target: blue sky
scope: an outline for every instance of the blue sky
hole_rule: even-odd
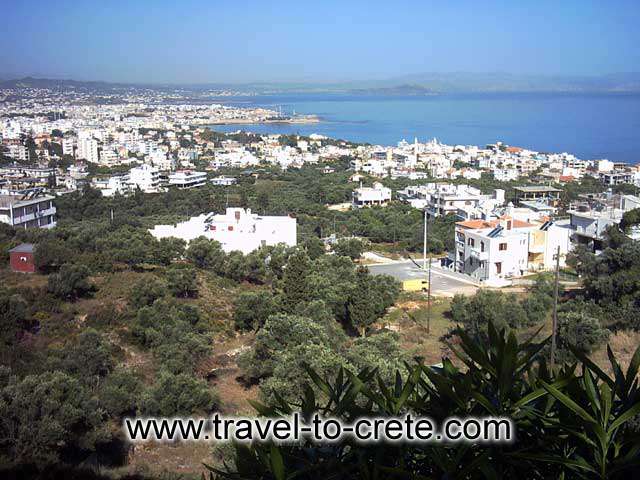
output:
[[[304,1],[182,0],[128,1],[4,0],[2,11],[2,28],[0,32],[0,74],[49,76],[90,80],[177,83],[284,81],[322,82],[389,78],[406,74],[426,72],[507,72],[517,74],[593,75],[640,70],[640,0],[622,1],[519,1],[424,1]]]

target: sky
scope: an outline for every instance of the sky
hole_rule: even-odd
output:
[[[640,71],[640,0],[473,1],[335,0],[312,1],[180,0],[105,0],[97,1],[3,0],[0,36],[0,75],[7,77],[27,76],[147,83],[219,83],[296,82],[319,83],[383,79],[424,72],[497,72],[544,75],[595,75]]]

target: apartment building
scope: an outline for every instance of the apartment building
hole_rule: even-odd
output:
[[[99,163],[100,159],[98,148],[98,142],[95,138],[89,137],[85,137],[78,140],[77,150],[76,152],[77,158],[83,159],[89,162],[94,163]]]
[[[54,197],[42,194],[39,190],[25,194],[10,194],[0,195],[0,222],[8,224],[14,228],[53,228],[56,224],[56,208],[53,202]]]
[[[619,224],[625,212],[635,209],[640,207],[640,197],[629,195],[616,195],[609,193],[582,196],[580,202],[572,207],[568,212],[569,213],[574,242],[580,244],[587,245],[595,251],[601,251],[607,229],[612,225]]]
[[[505,192],[501,189],[496,189],[493,194],[483,195],[479,189],[466,185],[458,185],[443,183],[431,183],[420,186],[411,186],[399,192],[399,196],[416,208],[426,209],[428,215],[432,217],[446,216],[452,213],[462,220],[478,218],[488,218],[490,212],[504,204]]]
[[[186,170],[179,170],[168,175],[168,182],[169,186],[174,186],[180,189],[186,189],[200,187],[205,185],[207,181],[207,173],[198,171]]]
[[[457,223],[455,229],[456,255],[454,267],[456,271],[469,275],[478,281],[493,285],[500,285],[510,278],[523,276],[527,273],[553,269],[557,252],[560,247],[560,262],[563,266],[570,247],[571,230],[567,222],[554,222],[546,217],[530,222],[506,216],[493,220],[469,220]]]
[[[247,254],[263,246],[282,244],[289,246],[295,246],[297,242],[297,226],[296,219],[288,216],[263,216],[252,213],[250,209],[234,208],[227,208],[224,214],[209,213],[194,217],[187,221],[173,225],[157,225],[150,232],[156,239],[171,237],[180,238],[188,242],[198,237],[203,236],[209,239],[219,241],[225,253],[236,250]]]
[[[540,201],[555,207],[559,205],[561,190],[553,187],[541,185],[543,186],[529,186],[515,187],[514,189],[515,193],[516,205],[518,205],[523,201]]]
[[[28,162],[30,159],[30,153],[27,147],[23,145],[19,144],[13,144],[8,146],[7,155],[8,157],[20,162]]]
[[[391,189],[385,187],[380,183],[376,182],[372,187],[358,187],[352,194],[352,205],[356,208],[361,208],[376,205],[386,205],[391,199]]]
[[[73,156],[75,155],[76,139],[75,137],[69,136],[65,136],[62,140],[62,145],[63,155],[68,155]]]
[[[129,179],[129,175],[122,174],[120,175],[115,175],[105,178],[94,178],[92,181],[92,187],[100,190],[103,196],[109,197],[118,194],[126,194],[130,192],[131,188]]]
[[[160,176],[158,168],[146,164],[132,168],[129,172],[129,184],[133,189],[138,188],[146,193],[157,193],[160,189]]]

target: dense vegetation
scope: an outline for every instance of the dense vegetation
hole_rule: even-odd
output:
[[[497,331],[490,322],[488,328],[488,343],[479,343],[462,331],[460,349],[454,352],[465,368],[459,368],[447,359],[438,370],[422,364],[406,365],[405,374],[398,372],[394,382],[385,381],[375,369],[362,369],[355,373],[343,369],[330,379],[309,367],[313,385],[323,393],[317,396],[311,387],[301,391],[297,401],[280,400],[273,406],[257,405],[259,413],[268,416],[287,415],[300,410],[307,419],[315,412],[349,422],[356,418],[399,416],[411,411],[415,417],[428,416],[441,425],[445,419],[454,416],[459,418],[507,416],[513,420],[517,440],[511,443],[453,442],[358,443],[346,440],[329,446],[304,440],[298,445],[237,445],[234,465],[226,470],[212,469],[216,477],[233,479],[338,478],[360,479],[383,478],[525,478],[529,479],[574,478],[612,479],[635,478],[640,472],[638,432],[632,428],[631,419],[640,412],[640,390],[636,379],[640,365],[640,346],[625,373],[612,355],[613,377],[606,374],[579,351],[574,351],[580,360],[580,369],[574,363],[554,372],[538,356],[545,343],[519,342],[513,332]]]

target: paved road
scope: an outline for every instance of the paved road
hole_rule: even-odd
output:
[[[432,270],[431,274],[432,282],[432,294],[451,296],[456,293],[472,293],[477,288],[473,281],[463,275],[432,265]],[[372,274],[387,274],[401,281],[416,278],[426,278],[426,272],[410,261],[392,263],[375,265],[367,265]]]

